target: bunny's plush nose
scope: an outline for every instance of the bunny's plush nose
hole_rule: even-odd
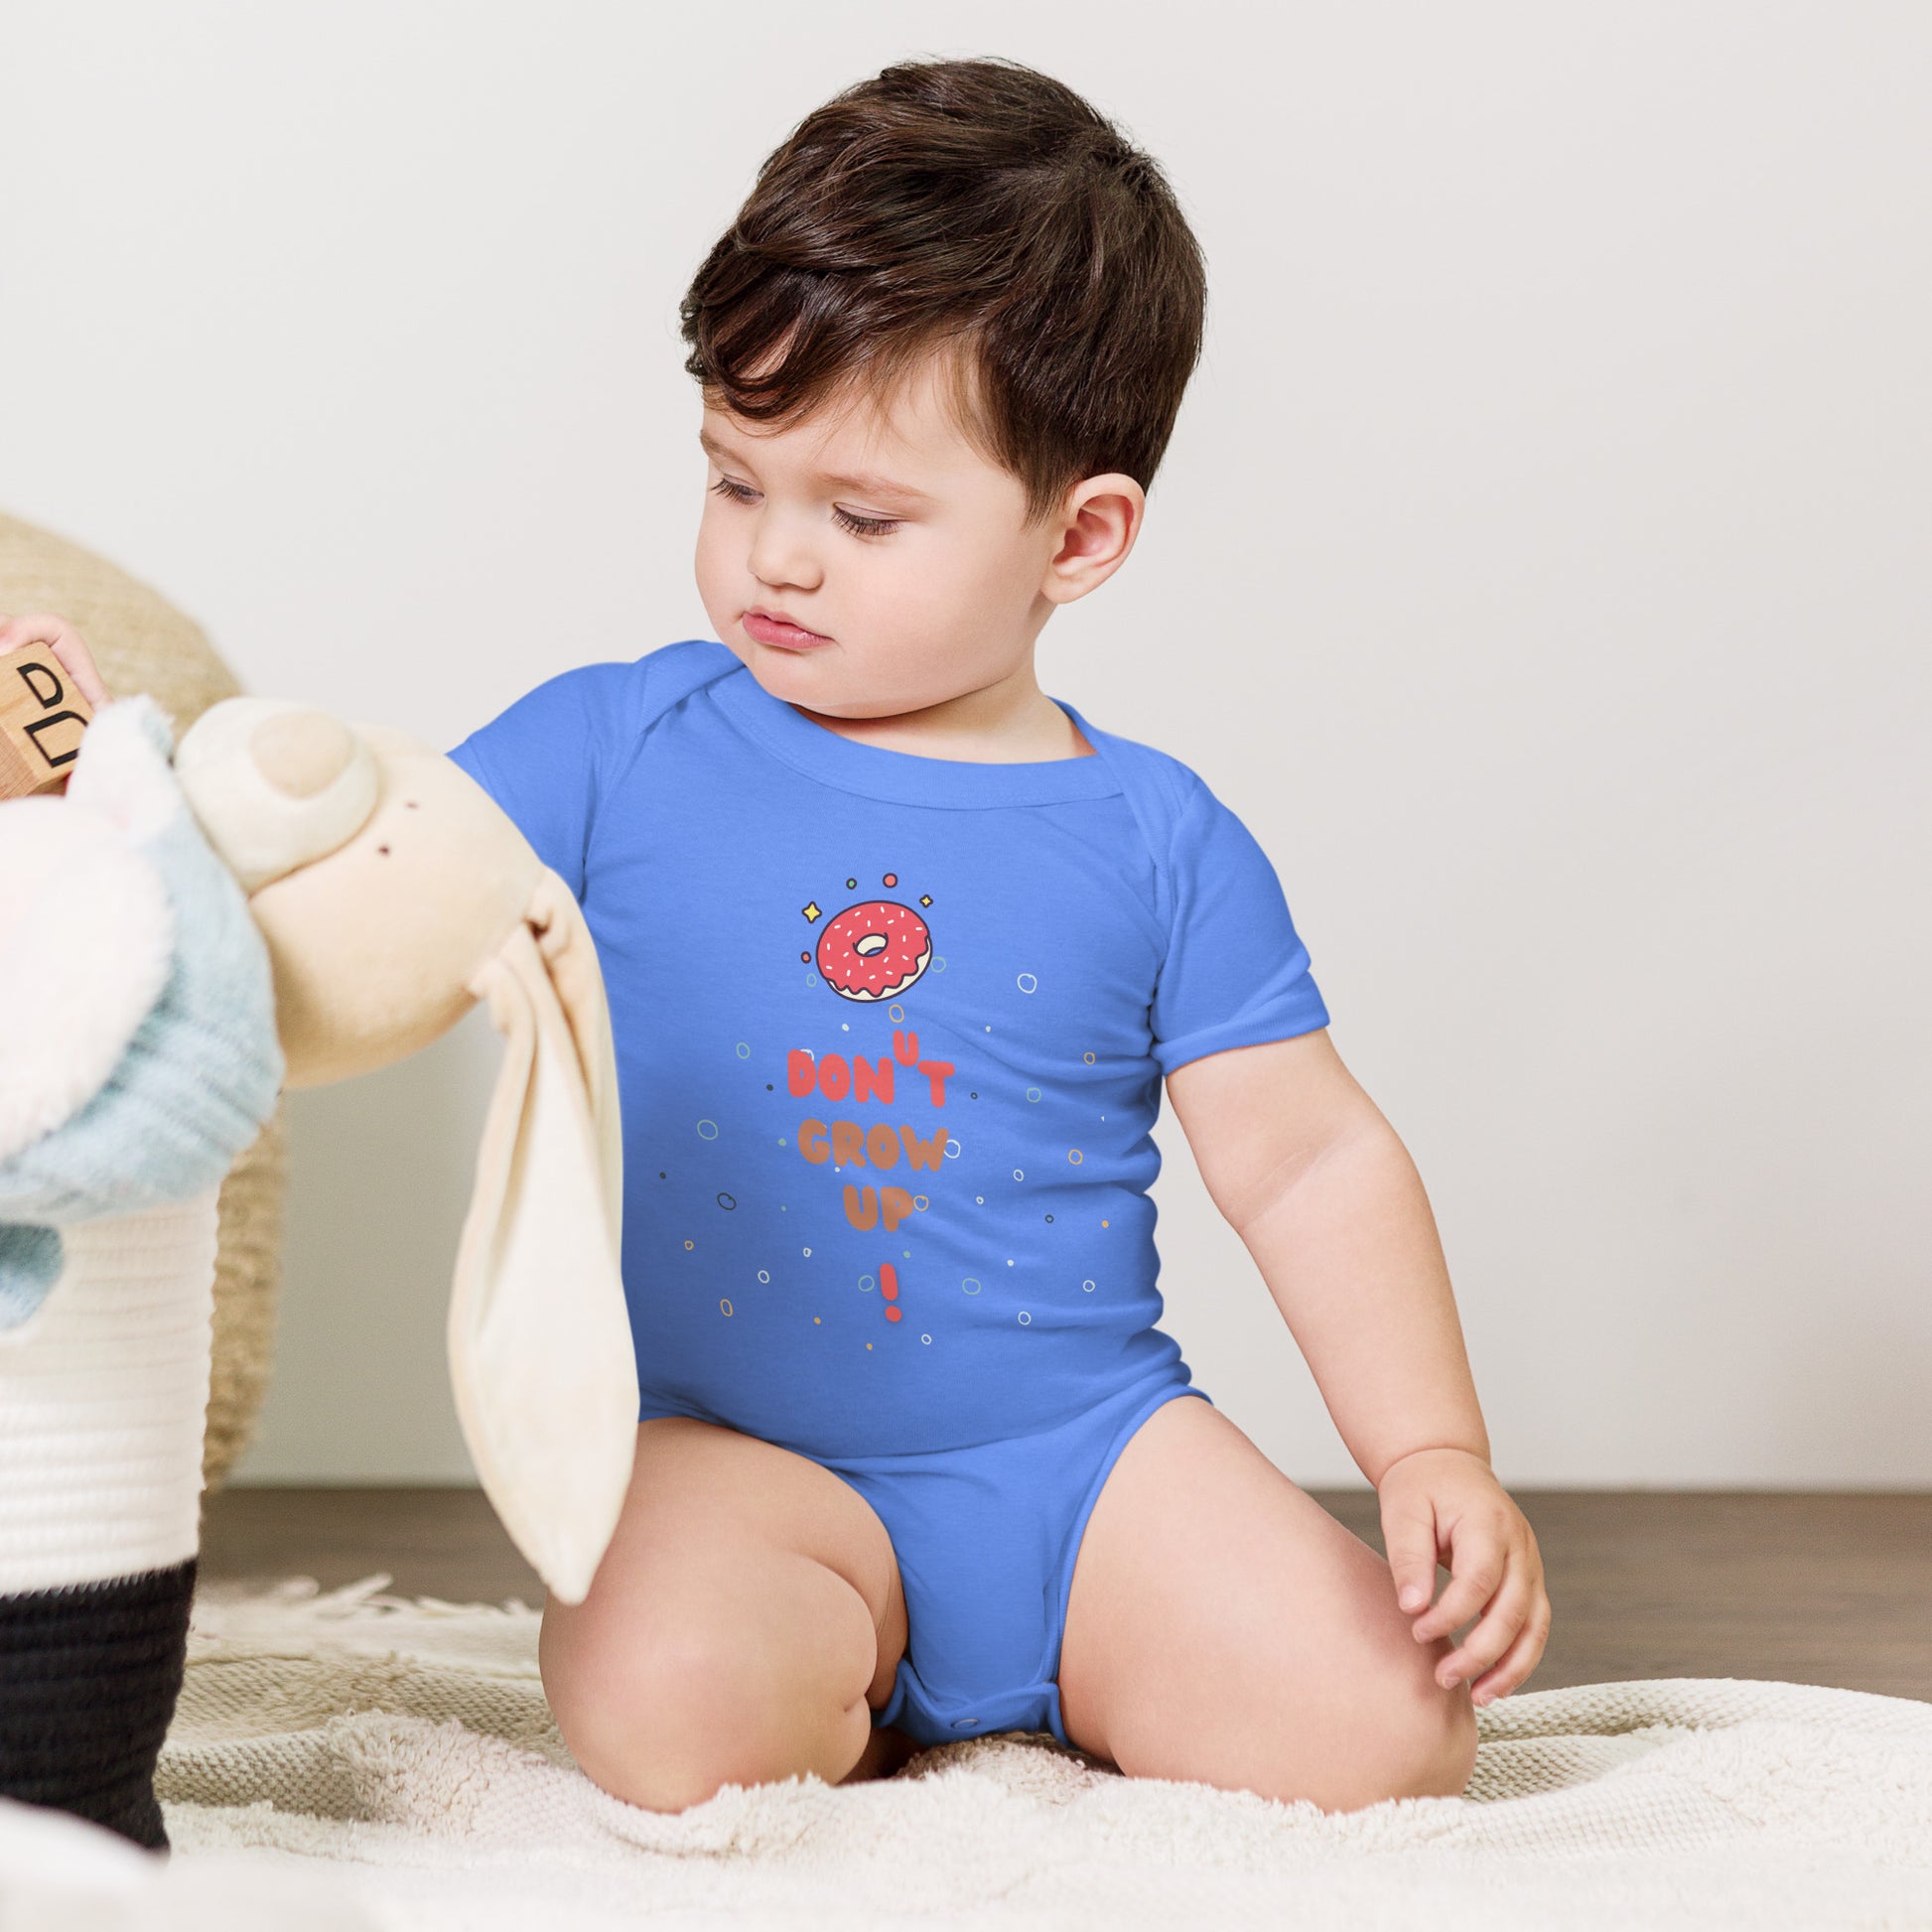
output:
[[[183,738],[176,754],[176,772],[204,831],[249,893],[341,848],[368,821],[380,791],[376,761],[365,740],[329,713],[286,703],[243,697],[225,700],[207,711]]]
[[[264,778],[295,800],[315,797],[341,775],[352,762],[356,740],[345,724],[332,715],[320,711],[296,709],[264,717],[249,736],[249,750]]]

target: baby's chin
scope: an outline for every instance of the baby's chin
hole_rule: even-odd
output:
[[[973,687],[940,677],[919,688],[905,688],[902,668],[898,679],[869,669],[863,653],[834,639],[803,649],[769,645],[745,635],[729,645],[767,692],[816,717],[857,724],[896,720],[951,701]]]

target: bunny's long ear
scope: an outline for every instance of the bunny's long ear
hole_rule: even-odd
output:
[[[533,888],[527,917],[576,1047],[598,1144],[600,1173],[614,1246],[621,1242],[622,1169],[618,1079],[612,1031],[602,976],[590,931],[576,900],[560,876],[545,868]]]
[[[569,1604],[583,1600],[617,1522],[630,1477],[639,1406],[632,1340],[620,1270],[621,1149],[616,1065],[603,984],[589,930],[563,880],[543,872],[525,919],[470,983],[504,1037],[503,1057],[482,1138],[475,1190],[461,1239],[447,1331],[457,1414],[483,1485],[510,1537],[555,1595]]]

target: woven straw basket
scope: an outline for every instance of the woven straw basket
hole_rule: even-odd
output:
[[[0,613],[52,612],[69,620],[87,640],[111,698],[147,692],[169,717],[179,738],[208,706],[241,690],[199,626],[149,588],[88,550],[0,512]],[[208,1487],[217,1487],[252,1437],[271,1366],[275,1299],[280,1275],[285,1169],[284,1111],[280,1103],[270,1122],[230,1172],[219,1194],[211,1384],[203,1459]]]

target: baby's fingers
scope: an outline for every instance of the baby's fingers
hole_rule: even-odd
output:
[[[1547,1597],[1540,1593],[1521,1632],[1492,1668],[1470,1685],[1472,1703],[1481,1706],[1508,1695],[1530,1676],[1542,1656],[1551,1626],[1551,1609]]]
[[[83,638],[75,627],[58,615],[47,613],[30,613],[13,618],[0,613],[0,654],[39,643],[48,645],[59,662],[66,668],[89,706],[96,709],[107,702],[106,689]]]
[[[1495,1530],[1463,1530],[1456,1538],[1451,1555],[1451,1579],[1435,1604],[1415,1621],[1412,1632],[1419,1641],[1428,1641],[1449,1633],[1478,1613],[1489,1602],[1505,1575],[1509,1544],[1499,1527]]]
[[[1438,1539],[1433,1508],[1425,1494],[1397,1505],[1384,1502],[1382,1527],[1386,1556],[1396,1587],[1399,1606],[1412,1612],[1428,1604],[1435,1591],[1438,1561]]]
[[[1510,1565],[1502,1587],[1498,1589],[1478,1622],[1467,1632],[1459,1645],[1436,1664],[1436,1680],[1446,1689],[1469,1678],[1498,1661],[1524,1626],[1538,1589],[1528,1566],[1520,1561]]]

